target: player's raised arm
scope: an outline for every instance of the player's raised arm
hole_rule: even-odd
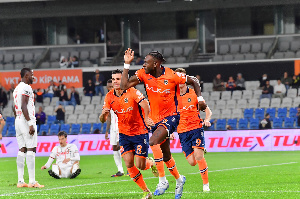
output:
[[[22,103],[21,108],[24,116],[28,123],[29,127],[29,134],[32,135],[34,134],[35,130],[33,127],[33,125],[35,121],[31,121],[29,115],[27,105],[28,105],[29,97],[30,96],[22,95]]]
[[[134,51],[131,51],[133,50],[129,48],[125,51],[124,58],[124,69],[122,75],[120,87],[123,90],[125,90],[131,87],[132,87],[136,86],[139,82],[138,78],[134,75],[128,79],[128,73],[130,65],[134,58]]]
[[[187,74],[187,78],[186,82],[188,85],[192,85],[194,88],[195,92],[197,96],[198,102],[198,109],[202,111],[206,110],[206,106],[207,106],[202,96],[201,95],[201,89],[200,84],[197,78],[192,76],[188,76]]]

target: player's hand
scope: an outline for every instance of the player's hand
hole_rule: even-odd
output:
[[[41,169],[42,170],[46,169],[46,166],[42,166]]]
[[[207,106],[205,102],[206,101],[199,101],[198,104],[198,111],[205,111],[205,110]]]
[[[0,140],[2,140],[2,133],[0,133]]]
[[[108,134],[108,132],[106,132],[105,135],[105,140],[108,140],[109,139]]]
[[[172,133],[169,138],[170,140],[174,140],[175,139],[175,135]]]
[[[102,114],[106,114],[110,112],[110,109],[108,108],[103,108],[102,113]]]
[[[207,119],[204,120],[204,124],[206,127],[210,127],[211,125],[210,121]]]
[[[70,161],[70,158],[66,158],[68,159],[64,159],[63,162],[64,163],[66,164],[67,163]]]
[[[34,135],[35,131],[34,127],[33,126],[29,126],[29,133],[32,137]]]
[[[155,124],[151,118],[147,117],[146,119],[145,117],[145,122],[148,127],[155,126]]]
[[[134,57],[134,51],[132,49],[128,48],[125,52],[124,57],[125,64],[129,64],[133,61]]]

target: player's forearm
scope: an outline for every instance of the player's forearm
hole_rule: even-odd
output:
[[[212,115],[212,112],[208,106],[207,106],[205,110],[206,115],[205,120],[210,120]]]
[[[142,108],[143,108],[145,116],[145,118],[149,118],[148,117],[150,113],[150,109],[148,101],[145,99],[139,103]]]
[[[54,160],[55,159],[50,156],[46,164],[45,165],[47,169],[51,166]]]
[[[129,69],[125,69],[125,67],[122,73],[122,75],[120,87],[123,91],[124,90],[128,89],[128,75]]]
[[[199,81],[196,77],[191,76],[187,76],[187,84],[192,85],[194,88],[195,92],[198,97],[201,96],[201,89]]]
[[[28,112],[27,105],[23,104],[22,104],[21,108],[24,116],[27,121],[30,121],[29,113]]]
[[[5,125],[5,121],[3,120],[1,120],[0,129],[0,133],[2,136],[2,132]]]
[[[107,118],[106,124],[107,122],[107,124],[105,132],[110,132],[111,120],[111,115],[109,114]]]
[[[80,161],[80,156],[78,152],[75,152],[74,155],[74,157],[71,157],[70,160],[73,161]]]

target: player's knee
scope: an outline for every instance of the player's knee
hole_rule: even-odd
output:
[[[141,170],[145,170],[146,166],[146,165],[141,163],[137,163],[136,166],[137,168]]]
[[[127,168],[130,168],[134,166],[134,162],[125,162]]]
[[[159,144],[161,144],[157,141],[159,140],[153,139],[152,138],[151,140],[152,136],[149,141],[149,145],[152,146]]]
[[[164,157],[163,155],[163,160],[164,162],[168,162],[171,158],[171,154],[170,156],[165,156],[163,153]]]

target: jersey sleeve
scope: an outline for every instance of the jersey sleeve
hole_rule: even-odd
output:
[[[109,92],[105,97],[103,108],[103,109],[106,108],[111,109],[110,103],[111,99],[110,94]]]
[[[55,159],[57,154],[58,148],[56,145],[52,150],[50,154],[50,157],[54,159]]]
[[[182,84],[186,83],[187,79],[187,76],[185,74],[177,72],[174,72],[174,78],[173,78],[177,85],[178,84]]]
[[[131,95],[132,95],[134,99],[138,104],[145,99],[144,95],[138,90],[136,89],[132,89],[131,91]]]
[[[144,69],[140,69],[136,71],[135,74],[139,81],[140,82],[144,82],[144,76],[145,72]]]
[[[31,87],[29,85],[25,85],[22,90],[21,92],[23,92],[21,94],[29,97],[33,92]]]

